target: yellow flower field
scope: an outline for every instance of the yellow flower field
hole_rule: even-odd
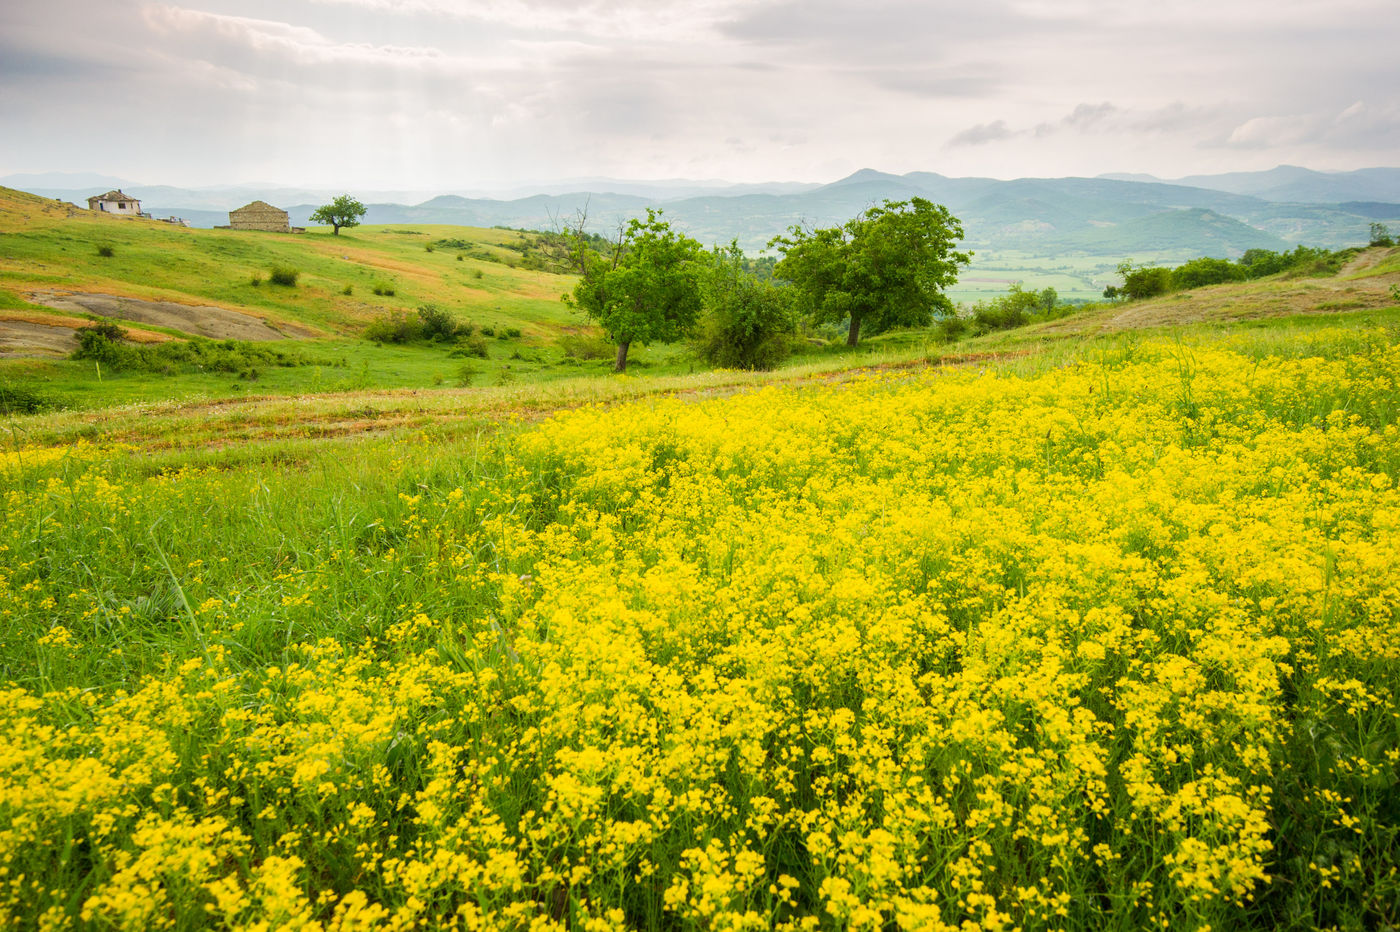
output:
[[[568,412],[480,447],[397,445],[356,451],[352,467],[147,473],[128,450],[5,450],[0,465],[0,617],[6,685],[0,715],[0,925],[31,928],[193,929],[632,928],[758,929],[1377,928],[1400,921],[1400,349],[1395,331],[1334,329],[1286,343],[1124,341],[1057,368],[957,372],[901,370],[702,400],[682,396]]]

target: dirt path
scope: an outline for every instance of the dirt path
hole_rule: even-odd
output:
[[[246,313],[216,306],[188,305],[162,301],[152,301],[112,295],[59,291],[35,291],[24,296],[33,303],[65,311],[93,314],[170,328],[187,334],[215,339],[230,339],[260,341],[316,337],[318,333],[303,326],[291,324],[274,324]]]

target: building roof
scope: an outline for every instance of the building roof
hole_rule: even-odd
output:
[[[229,213],[238,213],[246,211],[254,211],[258,212],[267,211],[273,211],[286,214],[286,212],[261,200],[256,200]]]
[[[88,200],[109,201],[137,201],[137,198],[127,195],[118,189],[109,191],[107,193],[90,198]]]

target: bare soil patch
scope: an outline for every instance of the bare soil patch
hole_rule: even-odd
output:
[[[65,357],[78,347],[73,337],[75,328],[61,324],[55,325],[19,320],[2,320],[0,324],[0,357]]]
[[[246,313],[216,306],[178,304],[174,302],[152,301],[120,296],[80,292],[36,291],[25,295],[26,299],[34,303],[64,311],[92,314],[170,328],[187,334],[215,339],[232,339],[250,341],[265,341],[318,336],[315,332],[303,326],[285,323],[273,323]]]

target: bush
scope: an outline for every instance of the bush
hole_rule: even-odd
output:
[[[1171,285],[1176,289],[1188,289],[1240,280],[1246,276],[1243,269],[1226,259],[1203,257],[1191,260],[1175,269],[1171,275]]]
[[[1118,272],[1124,277],[1124,283],[1117,291],[1118,295],[1131,300],[1138,300],[1164,294],[1170,289],[1172,271],[1164,267],[1134,266],[1131,260],[1126,260],[1118,265]]]
[[[150,345],[136,345],[125,342],[126,332],[110,322],[102,321],[74,332],[80,347],[70,356],[74,359],[92,359],[114,370],[129,370],[172,375],[180,371],[241,373],[241,378],[256,379],[258,365],[287,367],[311,364],[311,360],[299,353],[248,342],[231,340],[215,341],[197,337],[186,340]]]
[[[493,337],[497,334],[494,326],[481,326],[480,333],[486,337]]]
[[[461,327],[455,318],[450,312],[431,304],[427,304],[419,307],[417,312],[421,322],[421,334],[423,338],[435,341],[451,341],[456,339],[461,332]]]
[[[1031,316],[1042,310],[1047,299],[1044,293],[1025,291],[1020,283],[1012,283],[1006,294],[987,301],[977,302],[973,307],[969,327],[977,334],[1023,326],[1030,322]]]
[[[1378,222],[1374,222],[1370,224],[1370,238],[1369,245],[1373,247],[1389,247],[1395,245],[1394,240],[1385,224]]]
[[[735,244],[726,249],[716,251],[712,268],[704,289],[705,310],[693,342],[694,351],[709,365],[732,369],[769,370],[777,367],[791,352],[795,318],[792,303],[792,291],[759,279],[745,269],[743,254]]]
[[[270,271],[269,277],[269,281],[273,284],[286,287],[295,287],[299,276],[299,270],[289,266],[273,266]]]
[[[134,349],[126,344],[127,331],[109,321],[100,321],[74,331],[74,336],[79,345],[70,357],[74,359],[90,359],[114,369],[128,368],[137,363],[139,356]]]
[[[58,404],[26,387],[6,382],[0,382],[0,415],[32,414],[60,406]]]
[[[1280,253],[1265,249],[1255,248],[1246,251],[1237,262],[1246,279],[1252,280],[1279,273],[1283,271],[1288,267],[1290,261],[1288,253]]]
[[[249,283],[252,287],[260,287],[262,280],[260,273],[254,272],[250,278]]]
[[[416,341],[423,338],[423,322],[420,316],[403,310],[394,310],[377,317],[368,324],[363,334],[365,338],[376,342],[402,344]]]
[[[349,296],[353,295],[353,285],[349,284],[346,284],[341,292],[342,295]]]
[[[468,362],[463,364],[458,370],[456,374],[456,378],[459,385],[463,387],[468,387],[480,372],[472,363]]]
[[[615,347],[600,333],[567,333],[557,338],[556,344],[562,351],[564,357],[568,359],[583,360],[612,359],[615,354]]]
[[[944,316],[938,320],[934,330],[942,342],[954,342],[968,333],[971,328],[971,324],[968,319],[955,314]]]
[[[486,341],[480,334],[469,336],[462,341],[461,348],[465,355],[473,356],[484,359],[489,357],[489,348]]]
[[[396,294],[395,287],[392,283],[381,281],[375,281],[372,286],[372,292],[377,296],[393,296]]]
[[[99,257],[110,258],[114,256],[114,248],[109,245],[101,245],[97,247],[97,254]]]

